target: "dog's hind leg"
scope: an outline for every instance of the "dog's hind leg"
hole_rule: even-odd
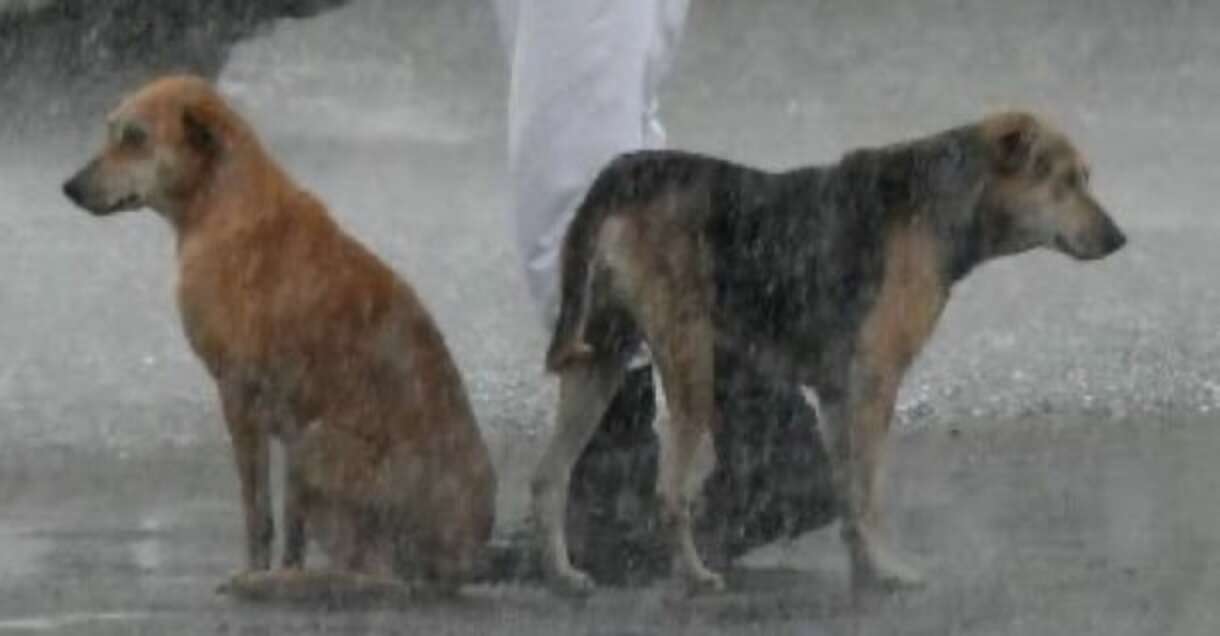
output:
[[[590,578],[571,564],[565,533],[566,510],[571,472],[580,454],[588,443],[624,377],[624,367],[614,356],[602,356],[589,361],[572,364],[560,370],[559,404],[555,430],[531,481],[533,515],[541,543],[543,567],[552,586],[561,593],[588,594],[594,585]]]
[[[697,551],[692,534],[691,503],[689,478],[701,445],[709,435],[715,413],[713,393],[714,370],[713,327],[706,317],[698,317],[685,321],[668,321],[644,329],[654,334],[649,340],[662,382],[669,411],[668,425],[661,428],[661,447],[657,491],[660,499],[663,525],[667,531],[674,560],[675,573],[681,577],[692,592],[724,590],[723,578],[706,567]]]

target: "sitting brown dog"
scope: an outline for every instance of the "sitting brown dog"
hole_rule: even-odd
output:
[[[276,597],[273,590],[251,588],[300,584],[307,535],[322,544],[338,574],[389,575],[402,579],[424,579],[450,592],[468,577],[493,527],[495,491],[494,472],[456,367],[435,324],[410,287],[376,257],[338,227],[318,200],[295,184],[264,149],[246,124],[203,79],[180,76],[156,80],[122,102],[108,118],[108,135],[102,152],[63,186],[68,198],[97,216],[149,206],[167,220],[176,231],[179,274],[177,297],[187,338],[216,381],[236,457],[244,511],[249,571],[270,568],[273,530],[269,483],[269,440],[274,436],[284,444],[288,476],[283,512],[283,572],[239,577],[230,589],[252,597]]]

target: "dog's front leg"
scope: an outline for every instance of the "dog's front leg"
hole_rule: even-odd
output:
[[[237,396],[221,391],[225,417],[233,447],[240,485],[247,543],[247,570],[265,570],[270,568],[274,526],[272,516],[269,471],[270,458],[268,433],[254,415],[246,401]]]
[[[897,391],[897,382],[871,373],[851,381],[847,391],[821,401],[818,416],[824,443],[831,459],[836,493],[840,500],[841,532],[851,563],[853,587],[890,589],[918,586],[924,581],[917,570],[904,562],[889,545],[885,535],[882,506],[882,491],[887,438]]]
[[[286,459],[284,469],[284,497],[282,513],[283,533],[283,548],[281,561],[283,568],[303,568],[305,564],[306,540],[306,503],[307,491],[302,474],[293,453],[285,453]]]

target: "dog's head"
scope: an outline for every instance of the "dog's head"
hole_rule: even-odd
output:
[[[985,257],[1011,254],[1039,247],[1049,247],[1080,260],[1100,259],[1116,251],[1127,242],[1124,234],[1090,192],[1089,170],[1082,156],[1065,136],[1028,113],[1005,113],[984,119],[979,128],[987,150],[988,174],[979,200],[978,215]]]
[[[147,207],[170,214],[201,185],[222,149],[221,139],[216,126],[225,105],[204,79],[188,76],[175,76],[156,80],[125,99],[107,118],[105,139],[101,152],[62,185],[65,195],[78,205],[97,216]]]

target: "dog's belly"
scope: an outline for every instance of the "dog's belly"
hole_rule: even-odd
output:
[[[780,380],[808,386],[819,384],[850,357],[856,335],[851,322],[840,317],[833,318],[812,313],[794,314],[788,322],[774,320],[776,315],[731,313],[731,307],[719,306],[715,321],[718,344],[739,354],[760,372]]]

